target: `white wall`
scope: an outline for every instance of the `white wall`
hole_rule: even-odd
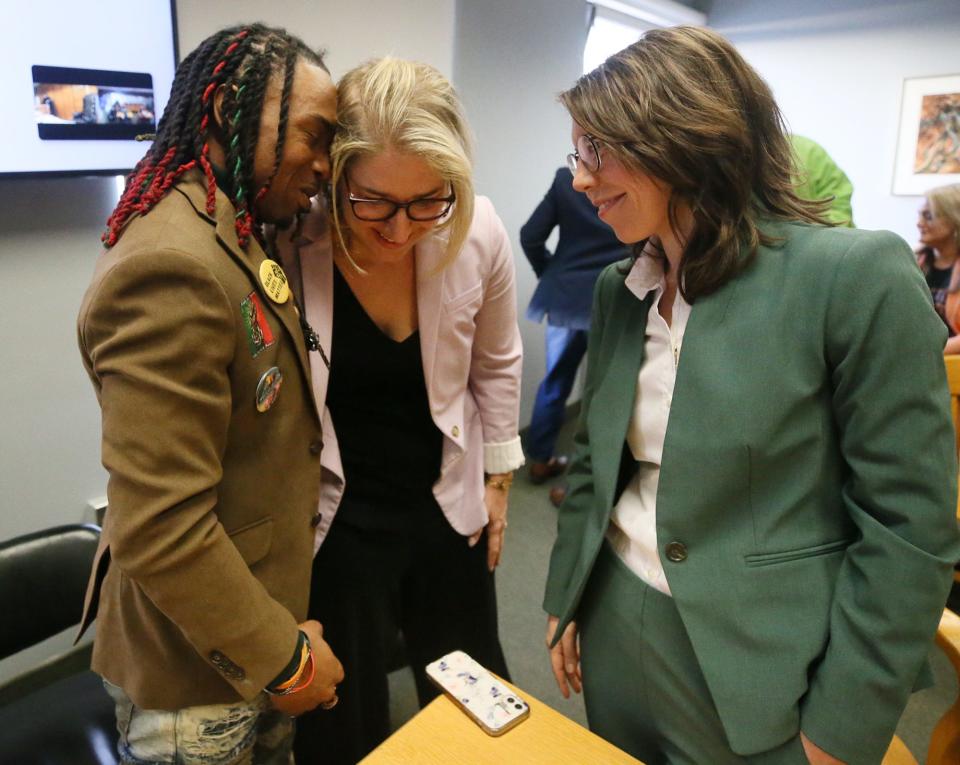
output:
[[[921,197],[892,196],[891,189],[903,78],[960,73],[960,2],[956,0],[810,0],[713,0],[707,23],[730,38],[771,85],[792,130],[815,139],[824,146],[852,180],[854,216],[859,228],[893,230],[913,245],[916,238],[916,219]]]
[[[75,178],[58,180],[0,180],[0,281],[3,297],[3,317],[0,321],[0,345],[3,349],[5,380],[0,408],[0,541],[37,529],[85,520],[85,501],[104,494],[106,475],[99,463],[99,411],[76,346],[75,320],[82,293],[90,279],[102,224],[118,199],[114,179]],[[0,662],[0,682],[4,682],[52,654],[69,648],[73,638],[70,630],[41,645]]]
[[[519,229],[546,192],[556,170],[570,151],[570,121],[555,96],[574,82],[581,73],[583,46],[588,32],[585,0],[459,0],[457,5],[454,79],[477,139],[476,180],[478,191],[490,197],[511,236],[517,265],[520,323],[525,353],[521,423],[527,423],[537,386],[544,371],[543,328],[522,317],[537,281],[519,246]]]
[[[309,45],[327,50],[327,65],[335,79],[367,58],[389,55],[419,60],[434,66],[447,76],[452,73],[455,0],[420,0],[404,2],[395,0],[320,1],[294,0],[176,0],[181,54],[189,52],[210,34],[223,27],[237,23],[262,21],[273,26],[280,26],[303,39]]]
[[[76,348],[75,320],[82,293],[89,282],[102,228],[118,197],[114,179],[75,178],[59,180],[0,180],[0,277],[4,306],[0,335],[6,379],[0,399],[0,540],[47,526],[82,521],[86,500],[104,494],[106,477],[99,463],[99,410]]]

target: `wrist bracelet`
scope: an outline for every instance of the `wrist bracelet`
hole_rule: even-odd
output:
[[[485,480],[485,486],[487,486],[502,491],[508,491],[513,481],[513,473],[511,472],[497,478],[487,476]]]
[[[291,695],[298,692],[309,686],[312,682],[314,678],[316,669],[312,651],[310,651],[307,656],[306,662],[294,685],[283,690],[267,691],[268,695],[281,696]]]
[[[264,689],[267,694],[277,696],[289,694],[299,690],[309,684],[313,677],[314,668],[312,658],[312,650],[309,640],[304,632],[300,631],[298,641],[297,652],[284,674],[287,678],[280,682],[273,682]],[[309,674],[309,679],[303,683],[303,678]]]

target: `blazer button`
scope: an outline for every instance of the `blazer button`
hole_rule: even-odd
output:
[[[321,453],[323,446],[323,442],[321,438],[318,438],[310,442],[309,448],[310,454],[317,455]]]
[[[455,438],[459,437],[460,433],[460,429],[458,425],[454,425],[451,431],[453,437]]]
[[[685,561],[687,557],[687,548],[682,542],[674,541],[667,544],[665,550],[667,559],[676,563]]]

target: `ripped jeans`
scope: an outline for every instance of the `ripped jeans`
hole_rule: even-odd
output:
[[[118,747],[122,765],[289,765],[293,762],[292,749],[294,722],[292,718],[271,708],[266,694],[262,694],[252,701],[191,707],[171,711],[142,709],[136,706],[121,688],[104,681],[105,688],[116,704],[117,723],[120,736]]]

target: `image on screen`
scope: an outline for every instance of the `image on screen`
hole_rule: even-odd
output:
[[[155,133],[156,128],[155,103],[152,78],[148,73],[109,71],[34,65],[32,69],[34,96],[34,113],[39,136],[43,140],[129,140],[140,135]]]
[[[0,180],[31,175],[123,175],[133,169],[150,147],[149,139],[156,133],[169,97],[177,60],[174,0],[99,0],[95,3],[58,0],[32,0],[18,5],[12,27],[0,49],[0,122],[4,134],[0,146]]]

